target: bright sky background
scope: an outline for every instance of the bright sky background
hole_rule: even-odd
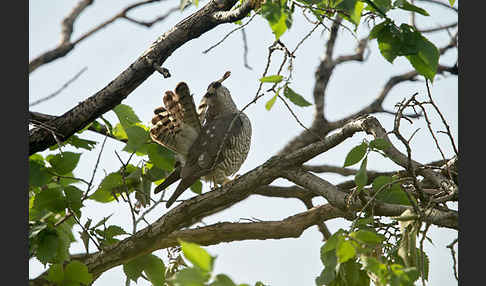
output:
[[[166,79],[155,72],[122,102],[131,106],[142,121],[148,125],[155,107],[161,106],[163,91],[175,88],[177,82],[186,81],[198,102],[209,84],[229,69],[233,74],[225,82],[238,106],[242,107],[253,99],[266,63],[268,48],[275,39],[268,24],[258,16],[246,28],[249,49],[248,61],[253,70],[244,68],[242,32],[234,32],[227,40],[207,54],[201,53],[237,26],[233,24],[221,25],[200,37],[187,43],[172,54],[163,66],[169,70],[173,77]],[[79,78],[55,98],[31,108],[30,110],[59,116],[103,88],[134,61],[161,35],[185,17],[197,10],[194,6],[181,13],[177,12],[149,29],[120,19],[82,42],[67,56],[39,68],[29,76],[29,103],[54,92],[83,68],[88,68]],[[320,273],[323,267],[319,257],[319,249],[322,245],[322,236],[316,227],[310,227],[297,239],[234,242],[205,247],[213,255],[217,255],[215,273],[226,273],[237,283],[254,283],[258,281],[273,285],[315,285],[314,280]],[[347,63],[336,68],[328,86],[325,110],[329,120],[336,120],[360,109],[373,101],[389,77],[413,69],[406,60],[399,58],[391,65],[378,52],[376,41],[372,41],[368,61],[364,63]],[[252,145],[248,158],[238,173],[243,174],[266,161],[302,130],[281,101],[277,101],[272,110],[268,112],[263,105],[272,95],[268,94],[246,110],[253,127]],[[57,45],[60,40],[61,21],[78,2],[62,0],[38,1],[30,0],[29,5],[29,60]],[[305,210],[304,204],[296,200],[253,196],[230,208],[203,221],[207,224],[223,221],[237,222],[240,218],[256,218],[262,220],[280,220]],[[298,50],[294,64],[293,80],[290,86],[311,102],[315,70],[324,51],[324,44],[329,32],[321,30],[316,31]],[[452,273],[452,260],[449,250],[444,247],[457,237],[457,232],[432,226],[428,232],[435,245],[425,242],[425,251],[431,259],[429,278],[430,285],[458,285]],[[457,145],[458,135],[458,99],[457,76],[439,76],[432,85],[432,96],[449,122]],[[77,39],[82,34],[136,1],[132,0],[96,1],[84,11],[75,23],[72,39]],[[442,159],[422,119],[411,125],[404,121],[402,127],[403,135],[408,138],[416,128],[421,128],[412,141],[412,157],[422,163]],[[85,222],[88,214],[95,222],[113,213],[108,223],[120,225],[128,232],[132,228],[129,207],[123,203],[103,204],[86,200],[81,221]],[[348,151],[368,136],[360,132],[335,148],[308,162],[314,164],[330,164],[341,166]],[[430,13],[431,17],[417,16],[418,28],[428,28],[439,24],[446,25],[457,21],[457,15],[449,9],[435,7],[416,1]],[[424,81],[402,83],[395,87],[385,101],[385,107],[392,111],[395,103],[418,92],[420,99],[426,99],[426,90]],[[113,151],[121,151],[124,145],[109,138],[105,147],[95,182],[99,183],[105,171],[109,173],[119,169],[120,164]],[[100,142],[93,152],[84,152],[74,173],[77,177],[90,178],[103,137],[86,131],[81,137]],[[304,20],[300,11],[294,14],[294,25],[280,39],[291,50],[313,27]],[[150,20],[177,5],[179,1],[165,1],[140,8],[130,12],[130,16],[143,20]],[[118,266],[104,273],[93,285],[123,285],[125,281],[122,266]],[[334,56],[352,53],[356,46],[356,39],[343,29],[338,38]],[[399,170],[398,166],[373,154],[368,161],[368,170]],[[299,118],[307,127],[313,121],[314,107],[291,106]],[[426,35],[440,48],[450,41],[446,32]],[[29,262],[29,278],[33,278],[47,269],[32,258]],[[454,154],[446,135],[437,134],[447,159]],[[346,220],[336,219],[326,223],[332,232],[350,225]],[[451,49],[441,58],[440,63],[452,65],[457,57],[457,52]],[[387,131],[393,127],[392,115],[376,115]],[[335,184],[353,178],[323,173],[324,178]],[[268,75],[277,73],[282,56],[275,53]],[[159,205],[148,218],[151,223],[166,212],[164,205]],[[444,129],[436,113],[430,112],[435,131]],[[408,22],[408,16],[403,13],[392,13],[398,23]],[[71,253],[85,252],[81,242],[71,244]],[[359,39],[369,31],[366,25],[361,25],[357,31]],[[117,122],[114,112],[108,112],[104,117],[113,123]],[[286,180],[278,179],[273,185],[291,185]],[[180,198],[190,198],[196,194],[188,191]],[[166,251],[156,251],[165,261]],[[137,285],[151,285],[141,278]],[[405,150],[396,140],[392,140],[400,150]],[[74,226],[74,231],[77,238],[80,227]],[[324,203],[317,198],[314,203]],[[76,153],[84,150],[71,149]],[[129,154],[123,154],[125,161]],[[209,190],[205,184],[203,191]]]

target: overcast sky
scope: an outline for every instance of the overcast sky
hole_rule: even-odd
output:
[[[214,44],[237,26],[233,24],[222,25],[187,43],[172,54],[163,65],[173,76],[167,80],[155,72],[122,102],[131,106],[142,121],[148,125],[154,109],[162,104],[164,90],[174,89],[178,82],[186,81],[198,102],[209,84],[229,69],[233,74],[225,82],[238,106],[242,107],[253,99],[266,63],[268,48],[275,39],[267,22],[257,16],[246,28],[248,44],[248,62],[252,69],[244,68],[242,33],[238,31],[230,35],[223,43],[205,55],[201,52]],[[32,107],[31,111],[60,115],[103,88],[134,61],[161,35],[185,17],[197,10],[194,6],[181,13],[177,11],[164,21],[149,29],[123,20],[119,20],[82,42],[67,56],[41,67],[29,75],[29,102],[33,102],[54,92],[83,68],[88,68],[80,77],[54,99]],[[213,255],[217,255],[215,273],[226,273],[237,283],[254,283],[258,281],[273,285],[314,285],[314,280],[323,267],[319,258],[322,236],[316,227],[310,227],[298,239],[232,242],[205,248]],[[327,89],[325,112],[330,120],[336,120],[360,109],[373,101],[389,77],[412,69],[408,61],[398,58],[392,66],[379,53],[374,40],[370,46],[368,62],[362,63],[347,63],[336,68]],[[247,159],[238,173],[243,174],[266,161],[302,130],[281,101],[277,101],[270,112],[263,105],[272,97],[270,93],[245,110],[253,125],[251,150]],[[61,21],[78,2],[63,0],[39,1],[30,0],[29,5],[29,61],[43,52],[56,46],[60,39]],[[253,196],[224,211],[203,220],[207,224],[223,221],[235,222],[242,218],[256,218],[262,220],[279,220],[306,210],[305,206],[297,200]],[[324,44],[329,32],[319,28],[299,49],[296,56],[291,87],[311,102],[315,70],[324,51]],[[458,285],[453,275],[450,251],[444,247],[457,237],[457,232],[432,226],[429,233],[435,244],[425,243],[425,250],[431,261],[429,279],[430,285]],[[457,144],[458,136],[457,77],[438,75],[432,87],[432,95],[448,121]],[[135,0],[95,1],[76,21],[72,38],[76,39],[85,32],[120,11]],[[442,158],[424,124],[422,120],[401,124],[405,138],[420,127],[411,144],[413,159],[425,163]],[[129,207],[122,203],[102,204],[88,200],[83,209],[83,223],[89,215],[95,221],[114,213],[108,223],[120,225],[127,231],[132,231]],[[368,136],[360,132],[335,148],[311,160],[311,164],[330,164],[341,166],[348,151]],[[405,82],[395,87],[385,101],[385,107],[392,111],[396,103],[418,91],[420,100],[426,98],[425,82]],[[432,7],[418,1],[419,5],[427,9],[432,17],[417,16],[418,27],[425,28],[457,21],[457,15],[448,9]],[[113,152],[122,150],[123,144],[110,139],[105,147],[95,182],[99,183],[105,171],[109,173],[119,169],[120,163]],[[93,152],[84,152],[74,173],[76,177],[89,178],[93,169],[103,137],[85,131],[81,137],[101,142]],[[300,12],[295,13],[293,26],[280,39],[292,50],[300,39],[314,27],[306,22]],[[167,1],[133,10],[130,15],[137,19],[150,20],[177,5],[177,1]],[[338,37],[334,56],[352,53],[356,46],[356,38],[348,31],[342,30]],[[104,273],[93,285],[121,285],[126,281],[120,265]],[[399,166],[372,154],[368,161],[368,170],[399,170]],[[300,121],[309,126],[313,118],[313,107],[292,106]],[[35,258],[29,261],[29,277],[34,278],[46,269]],[[448,43],[449,38],[446,32],[426,35],[439,47]],[[446,135],[438,134],[442,149],[448,159],[454,154]],[[350,225],[344,219],[336,219],[326,223],[332,232]],[[440,63],[453,65],[458,53],[452,49],[441,58]],[[277,73],[282,58],[281,54],[273,56],[268,75]],[[385,129],[391,130],[393,123],[391,115],[376,114]],[[351,178],[325,173],[322,177],[334,184]],[[148,218],[151,223],[167,211],[161,204]],[[435,130],[443,130],[439,117],[431,112],[431,119]],[[409,17],[403,13],[391,13],[398,23],[407,22]],[[82,243],[72,243],[71,253],[84,252]],[[366,25],[361,25],[356,33],[359,39],[369,31]],[[118,122],[113,112],[107,112],[104,117],[114,123]],[[286,180],[278,179],[273,185],[291,185]],[[180,198],[191,198],[195,193],[188,191]],[[155,252],[165,259],[166,250]],[[405,150],[397,141],[392,140],[400,150]],[[137,285],[151,285],[140,279]],[[77,237],[80,228],[75,226],[74,231]],[[325,203],[317,198],[314,203]],[[124,154],[125,161],[129,154]]]

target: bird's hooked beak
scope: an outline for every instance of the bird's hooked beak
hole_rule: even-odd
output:
[[[210,84],[206,93],[203,97],[208,98],[216,94],[216,89],[220,87],[221,86],[223,81],[228,78],[231,74],[231,72],[230,71],[226,71],[222,78]]]

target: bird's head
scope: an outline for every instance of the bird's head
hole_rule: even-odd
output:
[[[220,112],[237,110],[236,104],[234,102],[231,96],[230,92],[226,87],[221,84],[230,74],[230,72],[226,72],[224,76],[220,80],[213,82],[208,86],[206,94],[204,95],[208,108],[217,110]]]

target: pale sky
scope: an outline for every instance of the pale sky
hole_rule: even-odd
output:
[[[175,51],[163,65],[173,76],[167,79],[155,73],[128,96],[123,103],[131,106],[142,121],[148,125],[154,109],[162,104],[164,90],[173,90],[178,82],[186,81],[198,102],[209,84],[229,69],[233,74],[225,82],[237,105],[241,108],[253,99],[266,63],[268,48],[275,39],[267,22],[257,16],[246,28],[249,49],[248,62],[253,70],[244,68],[242,35],[239,31],[232,34],[222,44],[206,54],[201,53],[237,26],[233,24],[221,25]],[[31,110],[58,116],[104,87],[135,60],[161,35],[197,8],[191,7],[182,13],[176,12],[164,21],[148,29],[123,20],[119,20],[82,42],[67,56],[37,69],[29,77],[29,102],[45,97],[58,89],[84,67],[88,68],[80,77],[54,99],[31,108]],[[228,274],[235,283],[248,283],[253,286],[257,280],[272,285],[315,285],[314,280],[324,268],[319,258],[322,236],[315,226],[306,230],[300,238],[276,240],[234,242],[205,247],[213,255],[217,256],[214,273]],[[338,119],[356,111],[373,101],[389,77],[412,70],[407,60],[399,58],[391,65],[379,53],[376,42],[372,41],[368,62],[362,63],[347,63],[336,68],[328,86],[325,110],[329,120]],[[242,174],[260,165],[282,148],[287,142],[302,131],[302,127],[296,122],[282,102],[277,101],[270,112],[264,106],[271,96],[270,92],[246,110],[254,128],[249,156],[238,173]],[[29,60],[57,45],[60,39],[61,21],[78,2],[64,0],[38,1],[30,0],[29,5]],[[207,224],[223,221],[235,222],[242,218],[256,218],[262,220],[279,220],[306,210],[298,200],[253,196],[228,209],[203,220]],[[315,70],[324,51],[324,44],[329,32],[318,29],[298,50],[294,64],[293,80],[290,86],[311,102]],[[457,285],[452,270],[452,259],[446,246],[458,236],[456,231],[431,226],[429,233],[435,244],[425,243],[425,251],[431,260],[429,278],[430,285]],[[458,137],[458,99],[457,76],[437,76],[431,91],[437,104],[447,119],[457,144]],[[136,1],[121,0],[117,1],[96,1],[84,11],[75,23],[73,39],[77,39],[80,35]],[[404,136],[409,137],[417,128],[421,128],[411,143],[413,158],[422,163],[442,159],[424,123],[422,119],[411,125],[405,122],[401,125]],[[108,223],[120,225],[127,231],[131,231],[131,219],[128,205],[114,202],[108,205],[86,200],[81,221],[85,222],[88,216],[95,221],[114,213]],[[342,165],[348,151],[368,136],[360,132],[335,148],[315,158],[308,163]],[[77,177],[90,178],[103,137],[86,131],[81,137],[100,142],[92,152],[68,148],[64,149],[84,153],[74,173]],[[426,98],[425,82],[405,82],[395,87],[385,101],[385,107],[391,111],[397,102],[418,92],[420,100]],[[418,27],[425,28],[440,24],[445,25],[457,21],[457,15],[448,9],[433,7],[416,1],[430,13],[431,17],[417,16]],[[109,173],[119,169],[120,164],[113,151],[121,152],[124,144],[108,139],[95,180],[99,184],[105,171]],[[280,38],[291,50],[313,27],[297,12],[291,29]],[[138,19],[150,20],[177,5],[178,1],[167,1],[133,10],[130,15]],[[126,278],[120,265],[106,272],[93,285],[122,285]],[[352,53],[356,46],[356,39],[344,30],[339,34],[334,56]],[[373,154],[368,160],[368,170],[399,170],[398,166]],[[308,127],[314,117],[313,107],[291,106],[301,121]],[[450,41],[446,32],[426,35],[440,48]],[[29,262],[29,278],[33,278],[47,269],[32,258]],[[438,133],[439,142],[448,159],[454,154],[446,136]],[[326,222],[331,232],[349,225],[343,218]],[[385,129],[389,130],[393,127],[392,115],[376,114]],[[440,63],[453,65],[458,53],[452,49],[441,58]],[[322,177],[334,184],[352,178],[323,173]],[[276,74],[283,56],[274,54],[269,74]],[[166,212],[165,206],[159,205],[148,218],[151,223]],[[431,119],[435,130],[443,130],[440,119],[431,112]],[[71,253],[85,252],[82,243],[77,241],[71,245]],[[409,17],[403,13],[391,13],[398,23],[407,22]],[[361,25],[357,32],[359,39],[369,31],[366,25]],[[114,124],[118,121],[112,111],[103,116]],[[291,185],[286,180],[278,179],[272,185]],[[166,250],[154,252],[166,261]],[[187,191],[181,198],[194,197],[194,193]],[[140,279],[137,285],[151,285],[147,281]],[[77,238],[80,227],[74,226],[74,232]],[[403,147],[391,137],[398,148],[403,151]],[[323,199],[316,199],[314,203],[324,203]],[[126,161],[129,154],[123,154]]]

